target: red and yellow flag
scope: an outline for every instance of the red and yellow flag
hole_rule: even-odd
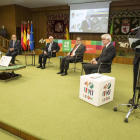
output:
[[[65,35],[65,39],[68,40],[70,39],[69,28],[68,24],[67,23]]]
[[[27,50],[27,44],[26,31],[26,24],[24,22],[24,30],[23,43],[23,49],[26,50]]]

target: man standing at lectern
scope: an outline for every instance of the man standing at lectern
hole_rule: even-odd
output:
[[[11,62],[14,66],[15,63],[15,58],[18,54],[19,49],[20,51],[21,45],[19,39],[18,41],[16,35],[13,34],[11,37],[11,39],[9,43],[9,48],[6,54],[6,56],[11,56],[12,57]]]
[[[60,50],[60,48],[58,44],[58,43],[52,41],[54,40],[53,36],[51,36],[49,37],[50,43],[48,43],[46,47],[42,53],[42,54],[39,55],[39,64],[40,64],[37,68],[45,69],[46,62],[47,58],[52,57],[50,56],[55,57],[56,57],[56,53]],[[42,61],[43,58],[43,62]],[[43,63],[43,65],[41,64]]]
[[[67,75],[67,71],[69,67],[69,63],[70,61],[74,61],[76,57],[76,55],[78,55],[80,56],[76,58],[79,59],[81,59],[80,55],[81,56],[83,56],[86,49],[86,48],[82,43],[82,39],[79,37],[77,37],[76,44],[71,52],[70,52],[63,58],[62,59],[61,67],[61,71],[56,74],[61,74],[61,76],[63,76]]]
[[[92,69],[93,70],[97,72],[98,70],[98,68],[100,63],[112,63],[113,60],[116,54],[116,50],[114,46],[112,45],[111,40],[111,36],[109,34],[105,34],[101,36],[104,47],[100,56],[96,58],[93,58],[91,61],[91,63],[83,64],[83,67],[86,74],[90,74],[92,73]],[[106,66],[108,67],[104,67],[102,71],[106,71],[105,72],[109,70],[111,66]]]

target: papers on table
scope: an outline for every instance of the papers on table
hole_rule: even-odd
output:
[[[95,72],[94,76],[90,77],[90,78],[94,79],[101,78],[103,75],[96,73]]]
[[[11,56],[2,56],[1,60],[0,61],[0,66],[9,66],[9,64],[12,58]]]

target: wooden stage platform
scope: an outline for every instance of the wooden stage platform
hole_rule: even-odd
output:
[[[0,128],[1,128],[17,136],[26,140],[41,140],[41,138],[36,137],[30,134],[26,133],[26,130],[24,131],[18,129],[14,127],[13,127],[10,125],[4,122],[0,122]],[[116,57],[113,62],[113,63],[117,63],[124,64],[132,65],[133,63],[134,54],[128,54],[125,56],[116,56]],[[95,57],[97,57],[100,55],[98,54],[85,54],[84,57],[85,62],[86,60],[90,60]],[[67,53],[62,52],[58,52],[57,55],[58,56],[63,56]],[[41,54],[42,52],[42,50],[37,50],[35,51],[37,55]],[[24,53],[23,54],[24,56]]]

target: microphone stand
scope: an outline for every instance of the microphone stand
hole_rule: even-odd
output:
[[[139,62],[139,66],[138,70],[137,81],[135,91],[134,99],[134,103],[130,104],[131,103],[126,104],[122,104],[115,106],[114,111],[116,112],[118,107],[121,106],[126,106],[130,107],[131,105],[131,107],[127,114],[125,120],[124,118],[124,122],[128,123],[126,122],[128,122],[128,118],[132,112],[134,110],[138,108],[140,109],[140,104],[138,102],[138,97],[140,93],[140,60]],[[130,38],[131,33],[135,31],[133,31],[128,34],[128,38]],[[140,59],[140,55],[139,53],[139,57]]]

